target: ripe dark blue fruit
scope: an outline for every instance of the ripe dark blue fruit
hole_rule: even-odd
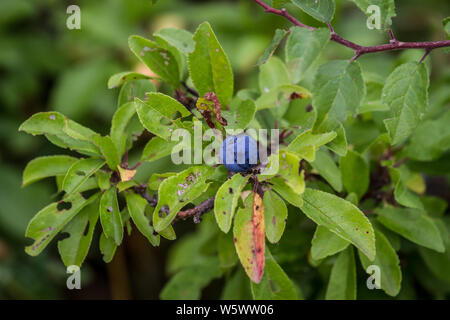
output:
[[[220,151],[220,158],[222,162],[229,171],[238,172],[242,172],[247,171],[254,167],[257,163],[258,159],[258,149],[257,144],[255,140],[249,136],[245,134],[241,134],[234,136],[230,136],[223,141],[222,147]]]

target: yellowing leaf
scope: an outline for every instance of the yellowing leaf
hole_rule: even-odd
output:
[[[265,239],[264,216],[264,209],[261,197],[257,193],[253,193],[247,197],[245,203],[245,208],[239,208],[235,218],[233,229],[234,239],[236,250],[241,263],[250,279],[255,283],[259,283],[261,280],[264,272],[265,258]]]

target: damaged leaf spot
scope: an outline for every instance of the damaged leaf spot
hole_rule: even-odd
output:
[[[73,203],[69,202],[62,201],[57,204],[57,210],[60,211],[67,210],[71,209],[72,205],[72,204]]]

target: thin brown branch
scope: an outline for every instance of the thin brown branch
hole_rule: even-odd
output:
[[[212,209],[213,209],[214,205],[215,196],[209,198],[193,208],[178,212],[175,222],[177,220],[185,220],[190,217],[194,217],[193,218],[194,223],[198,223],[201,222],[201,216],[206,213]]]
[[[354,50],[355,54],[351,60],[353,61],[365,54],[385,51],[389,51],[405,49],[425,49],[426,51],[421,61],[423,61],[428,54],[434,49],[450,46],[450,40],[422,42],[402,42],[397,40],[394,36],[392,30],[389,30],[390,39],[390,43],[374,46],[362,46],[343,38],[336,33],[330,23],[327,23],[331,33],[331,40],[344,46]],[[283,16],[297,26],[309,29],[310,30],[315,30],[315,28],[302,23],[292,16],[284,9],[279,10],[271,7],[261,0],[253,0],[259,5],[264,8],[265,12]]]

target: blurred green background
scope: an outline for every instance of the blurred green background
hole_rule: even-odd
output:
[[[116,107],[117,90],[108,90],[106,85],[109,75],[124,70],[143,70],[127,46],[128,35],[135,34],[150,37],[153,32],[164,27],[178,27],[194,31],[197,25],[206,20],[210,22],[232,63],[236,80],[236,89],[256,86],[256,61],[269,43],[276,28],[291,26],[284,19],[273,15],[267,15],[250,0],[222,1],[201,1],[159,0],[155,6],[148,0],[63,1],[59,0],[0,0],[0,299],[62,299],[157,298],[161,289],[167,281],[166,267],[167,253],[173,243],[163,239],[160,248],[154,248],[137,232],[126,238],[110,265],[104,264],[99,253],[97,233],[82,271],[82,290],[66,290],[67,273],[58,255],[55,241],[38,257],[29,257],[22,251],[27,242],[24,235],[28,221],[40,209],[54,199],[56,187],[49,179],[21,189],[21,172],[28,161],[38,156],[62,153],[41,137],[33,137],[17,131],[19,124],[37,111],[56,110],[104,135],[109,130],[109,122]],[[440,40],[444,38],[441,20],[450,14],[449,0],[396,0],[397,14],[393,26],[397,38],[406,41]],[[387,34],[366,29],[365,15],[349,0],[337,0],[337,8],[333,24],[336,31],[346,38],[365,45],[379,44],[387,41]],[[450,71],[449,58],[439,49],[431,54],[432,85],[430,92],[431,108],[450,104]],[[309,273],[305,256],[314,228],[307,228],[304,234],[288,240],[305,248],[305,252],[298,251],[298,259],[303,259],[293,267],[285,267],[300,278],[306,298],[315,298],[314,285],[322,286],[320,271]],[[375,73],[385,77],[399,63],[413,59],[419,60],[423,52],[411,50],[406,52],[384,53],[364,56],[359,59],[364,72]],[[429,291],[435,280],[426,271],[412,282],[413,286],[403,298],[441,298],[448,295],[448,289]],[[81,30],[70,30],[66,28],[67,6],[77,4],[81,9]],[[322,59],[351,58],[352,51],[332,43]],[[214,281],[203,293],[203,298],[218,298],[224,282]],[[143,176],[158,171],[169,171],[165,160],[146,165]],[[176,225],[178,240],[196,228],[190,220]],[[307,24],[320,25],[309,17],[290,7],[294,15]]]

